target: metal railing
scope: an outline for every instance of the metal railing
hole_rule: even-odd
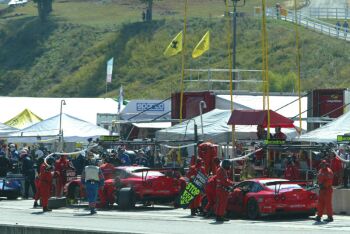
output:
[[[303,14],[305,14],[311,17],[317,18],[334,19],[348,19],[350,15],[350,11],[349,8],[307,8],[304,10],[302,10]]]
[[[270,8],[267,12],[267,16],[278,19],[293,23],[295,23],[297,18],[297,23],[302,26],[304,27],[323,34],[336,38],[342,39],[348,41],[350,41],[350,35],[348,32],[348,28],[345,28],[341,27],[337,28],[336,25],[331,24],[305,15],[298,11],[296,16],[294,11],[286,10],[278,14],[277,13],[275,9]]]

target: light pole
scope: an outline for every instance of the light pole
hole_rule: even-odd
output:
[[[67,105],[66,104],[65,100],[61,100],[60,107],[60,113],[59,128],[59,144],[60,150],[63,150],[62,144],[63,140],[62,137],[63,139],[62,121],[62,109],[63,105]]]
[[[202,115],[202,111],[203,107],[205,110],[207,107],[206,102],[202,100],[202,101],[199,102],[200,117],[201,119],[201,131],[203,140],[204,140],[204,136],[203,123]]]

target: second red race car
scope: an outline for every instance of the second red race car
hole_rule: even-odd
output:
[[[301,186],[302,182],[289,181],[284,179],[262,178],[257,178],[255,179],[247,180],[235,185],[235,189],[230,194],[227,211],[230,215],[238,215],[245,216],[250,219],[256,219],[262,216],[277,214],[303,214],[307,216],[314,216],[316,211],[318,198],[317,194],[304,188]]]
[[[169,169],[162,169],[158,170],[140,166],[125,166],[121,167],[117,167],[115,172],[116,176],[115,179],[110,179],[106,180],[103,190],[106,196],[100,200],[106,199],[111,206],[115,201],[121,209],[128,209],[134,207],[135,203],[140,202],[146,204],[150,202],[161,203],[166,203],[175,202],[181,191],[184,182],[180,178],[178,172],[175,170]],[[85,198],[85,192],[79,178],[66,184],[64,191],[65,191],[68,199],[72,199]]]

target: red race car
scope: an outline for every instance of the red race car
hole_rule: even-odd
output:
[[[306,182],[289,181],[284,179],[272,178],[254,178],[256,179],[247,180],[235,185],[235,189],[230,193],[227,210],[230,215],[244,215],[250,219],[256,219],[262,216],[276,214],[286,214],[293,213],[304,214],[308,216],[312,216],[315,215],[318,197],[316,193],[303,188],[302,184],[306,185]]]
[[[174,202],[181,192],[181,186],[186,182],[181,179],[178,171],[165,169],[156,170],[141,166],[124,166],[122,167],[116,167],[116,178],[107,180],[105,182],[104,191],[111,191],[114,193],[108,192],[107,195],[107,200],[112,204],[116,202],[120,208],[125,209],[132,208],[136,202],[141,202],[145,203],[149,202],[164,203]],[[68,198],[72,199],[76,199],[80,196],[85,197],[85,192],[80,182],[80,178],[72,181],[65,186],[65,190]]]

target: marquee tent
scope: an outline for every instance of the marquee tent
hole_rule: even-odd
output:
[[[43,120],[38,116],[32,112],[28,109],[24,109],[23,111],[14,117],[9,120],[5,122],[6,125],[14,127],[18,129],[23,129],[41,121]]]
[[[94,138],[98,137],[102,135],[109,135],[109,131],[90,123],[64,113],[63,112],[61,122],[61,127],[63,134],[64,141],[69,142],[74,142],[85,141],[90,137]],[[42,121],[24,129],[18,131],[14,133],[9,134],[8,137],[11,138],[11,142],[35,142],[39,136],[42,140],[44,139],[56,137],[59,135],[60,115],[55,116],[50,118]]]
[[[158,141],[169,140],[179,141],[186,140],[194,140],[194,123],[196,123],[198,128],[197,130],[199,139],[202,140],[209,140],[215,143],[223,143],[230,142],[232,138],[231,126],[227,125],[227,121],[228,121],[231,115],[231,110],[223,110],[215,109],[211,111],[202,115],[203,121],[203,127],[204,137],[201,133],[201,120],[200,115],[194,118],[173,126],[169,128],[160,130],[156,132],[156,138]],[[252,125],[242,126],[237,124],[235,127],[236,138],[240,140],[257,140],[256,130],[256,126]],[[295,130],[286,129],[284,132],[289,139],[293,137],[297,134]],[[271,129],[271,132],[274,132],[274,129]]]
[[[309,142],[327,143],[332,142],[336,142],[337,140],[337,135],[346,135],[350,134],[350,112],[347,112],[338,118],[327,124],[319,128],[302,135],[300,137],[296,137],[292,140],[296,141]]]

